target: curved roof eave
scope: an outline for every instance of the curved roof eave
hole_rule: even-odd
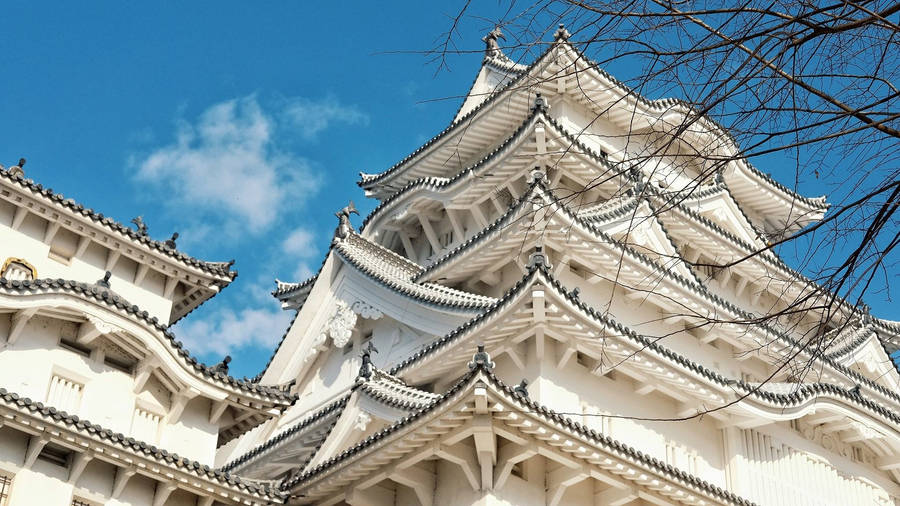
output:
[[[237,276],[237,271],[229,270],[234,261],[224,262],[212,262],[200,260],[175,249],[168,248],[164,241],[158,241],[139,234],[132,229],[81,204],[70,198],[66,198],[60,193],[56,193],[51,189],[24,177],[10,174],[8,170],[0,170],[0,181],[6,180],[13,184],[17,185],[20,190],[26,190],[51,205],[77,219],[83,219],[103,228],[136,245],[144,248],[147,252],[167,260],[177,262],[188,268],[199,270],[207,275],[215,276],[225,286]]]
[[[48,419],[54,425],[123,450],[139,458],[146,458],[170,468],[166,474],[180,471],[208,481],[214,486],[229,489],[232,493],[247,494],[257,498],[262,498],[267,504],[273,500],[281,501],[286,497],[281,491],[266,484],[253,482],[220,470],[214,469],[197,461],[185,458],[157,447],[102,427],[75,416],[0,388],[0,403],[15,411],[37,417],[45,423]]]
[[[558,40],[553,43],[529,65],[521,70],[519,75],[505,84],[500,86],[485,100],[463,116],[454,120],[451,124],[403,159],[381,173],[363,175],[358,183],[361,188],[370,189],[399,173],[403,167],[433,146],[441,139],[453,131],[466,120],[470,119],[493,104],[517,83],[530,74],[552,51],[556,47],[565,47],[576,55],[575,62],[582,61],[586,63],[586,70],[596,73],[596,77],[606,81],[632,99],[635,106],[639,104],[653,111],[670,110],[684,114],[692,114],[696,112],[691,105],[679,99],[670,98],[651,100],[645,97],[600,68],[599,64],[588,58],[566,40]],[[752,165],[743,156],[735,156],[739,166],[744,168],[757,178],[795,201],[800,202],[812,209],[827,209],[828,205],[823,197],[811,198],[803,196],[778,182]],[[741,150],[735,138],[726,129],[710,118],[703,116],[700,124],[706,124],[706,129],[727,139],[736,153],[740,154]]]
[[[171,350],[173,355],[179,358],[183,368],[190,374],[199,380],[220,388],[225,387],[240,395],[263,398],[281,405],[287,405],[293,403],[296,397],[275,387],[265,387],[249,381],[240,380],[214,370],[193,357],[176,338],[159,320],[137,306],[129,303],[111,291],[92,285],[69,280],[55,279],[47,279],[12,281],[0,277],[0,290],[17,295],[41,295],[52,294],[73,297],[99,304],[124,312],[125,316],[150,332],[162,338],[161,341]]]

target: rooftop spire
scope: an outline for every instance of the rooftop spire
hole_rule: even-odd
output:
[[[543,250],[542,246],[539,245],[535,247],[535,251],[530,255],[529,260],[527,266],[529,270],[540,267],[550,268],[550,264]]]
[[[143,217],[139,215],[131,220],[131,223],[135,225],[138,235],[144,237],[148,237],[148,228],[146,224],[143,220]]]
[[[495,365],[490,356],[485,350],[485,346],[481,343],[477,348],[477,352],[473,355],[473,359],[468,364],[469,369],[472,370],[480,366],[486,370],[491,371]]]
[[[213,373],[220,373],[227,374],[229,369],[229,364],[232,359],[230,355],[226,355],[221,362],[211,367],[210,370]]]
[[[568,41],[571,35],[565,27],[565,25],[561,23],[556,31],[554,35],[554,41]]]
[[[344,239],[354,230],[349,218],[351,214],[360,215],[351,199],[348,205],[335,214],[339,219],[339,224],[335,232],[335,238]]]
[[[545,98],[544,98],[540,92],[537,92],[535,96],[534,104],[531,110],[535,110],[539,109],[545,111],[549,110],[549,104]]]
[[[108,289],[111,287],[110,283],[111,273],[110,271],[106,271],[102,279],[97,281],[96,284],[97,285],[104,288]]]
[[[24,178],[25,174],[23,168],[26,162],[26,158],[20,158],[17,165],[12,166],[7,170],[11,176],[19,176]]]
[[[374,346],[370,340],[367,345],[363,350],[361,355],[362,363],[358,375],[358,380],[370,380],[374,371],[374,367],[371,360],[371,353],[378,353],[378,350]]]
[[[513,388],[514,393],[515,393],[521,397],[528,397],[528,389],[527,391],[528,382],[526,379],[522,379],[520,383]]]
[[[485,52],[485,57],[496,57],[501,55],[502,53],[498,40],[506,40],[501,30],[499,25],[493,28],[482,40],[486,43]]]

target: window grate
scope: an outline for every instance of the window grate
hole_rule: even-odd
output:
[[[79,498],[73,498],[71,505],[72,506],[95,506],[91,503],[86,501]]]

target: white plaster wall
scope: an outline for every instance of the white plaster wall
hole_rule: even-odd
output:
[[[128,435],[132,435],[132,420],[136,401],[139,397],[144,399],[143,406],[156,403],[151,392],[144,391],[137,397],[133,391],[134,377],[90,358],[58,347],[59,338],[69,324],[65,324],[60,320],[37,316],[30,319],[16,342],[12,346],[7,343],[10,315],[0,315],[0,385],[10,391],[39,402],[46,402],[51,379],[54,373],[84,385],[79,408],[73,414],[108,429]],[[144,441],[162,447],[169,451],[211,465],[214,459],[218,428],[208,422],[209,401],[199,396],[188,403],[177,423],[168,423],[164,417],[161,421],[160,440]],[[165,415],[165,411],[161,409],[159,414]]]
[[[39,278],[62,278],[92,284],[104,276],[108,249],[96,243],[92,243],[81,257],[75,257],[65,263],[50,257],[50,246],[42,241],[48,222],[33,214],[27,216],[17,232],[11,228],[14,207],[7,203],[0,203],[0,263],[11,257],[24,259],[35,267]],[[168,321],[173,302],[162,297],[162,275],[152,271],[139,286],[133,284],[137,266],[136,262],[122,257],[113,271],[111,281],[111,289],[127,300],[164,322]],[[60,241],[66,241],[65,235],[58,233]]]

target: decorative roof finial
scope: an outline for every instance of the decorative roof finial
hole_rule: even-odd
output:
[[[374,369],[371,359],[371,353],[378,353],[378,350],[374,346],[370,339],[366,347],[364,347],[361,355],[362,359],[362,363],[358,375],[358,380],[367,380],[371,379]]]
[[[143,220],[142,216],[137,216],[130,221],[136,226],[136,230],[139,236],[144,237],[148,237],[148,228]]]
[[[353,227],[350,221],[350,215],[353,214],[360,215],[351,199],[348,205],[343,208],[337,213],[335,214],[339,219],[339,224],[335,232],[335,238],[345,239],[350,233],[354,231]]]
[[[102,279],[97,281],[96,284],[97,285],[101,287],[109,289],[111,287],[110,283],[111,273],[110,271],[106,271]]]
[[[226,355],[221,362],[211,367],[210,371],[214,374],[220,373],[227,374],[229,369],[229,364],[232,359],[230,355]]]
[[[486,43],[485,54],[486,57],[496,57],[501,55],[502,53],[498,40],[506,40],[506,39],[501,30],[499,25],[497,25],[484,37],[481,39]]]
[[[543,167],[539,166],[535,166],[529,173],[528,179],[527,183],[531,184],[539,180],[546,184],[547,180],[546,173]]]
[[[477,367],[482,366],[486,371],[491,371],[495,365],[490,356],[485,350],[484,344],[478,344],[477,351],[473,356],[473,360],[468,363],[469,370],[473,370]]]
[[[549,104],[545,98],[544,98],[540,92],[537,92],[535,97],[534,104],[531,110],[540,110],[545,111],[549,110]]]
[[[527,398],[529,393],[527,389],[528,383],[526,379],[522,379],[520,383],[513,388],[514,393],[521,397]]]
[[[551,267],[546,255],[543,251],[543,247],[539,245],[535,247],[535,251],[530,255],[529,260],[527,267],[529,270],[533,270],[537,268],[543,267],[548,269]]]
[[[557,30],[554,35],[554,41],[567,41],[570,37],[571,34],[569,33],[564,24],[560,23]]]
[[[18,176],[24,178],[25,174],[23,168],[26,162],[26,158],[20,158],[17,165],[15,165],[9,168],[8,171],[11,176]]]
[[[176,241],[179,237],[179,233],[175,231],[169,240],[168,238],[165,242],[165,246],[168,248],[173,250],[176,249]]]

